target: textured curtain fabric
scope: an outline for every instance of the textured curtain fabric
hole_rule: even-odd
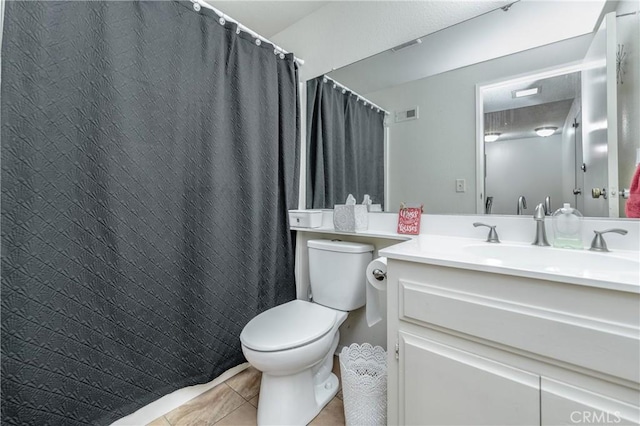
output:
[[[282,59],[267,42],[259,45],[246,33],[237,34],[235,25],[219,23],[216,14],[204,8],[197,13],[190,2],[7,2],[2,49],[2,424],[106,424],[177,388],[207,381],[244,360],[238,336],[245,324],[261,311],[294,298],[293,250],[286,209],[296,207],[299,116],[296,67],[290,54]]]
[[[384,197],[384,112],[366,106],[348,91],[344,95],[341,88],[334,88],[331,82],[324,83],[322,76],[307,82],[307,169],[306,204],[308,208],[332,208],[336,204],[343,204],[350,193],[356,197],[357,202],[361,202],[365,194],[369,194],[374,203],[383,205]]]

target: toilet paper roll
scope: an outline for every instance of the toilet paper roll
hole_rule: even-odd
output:
[[[368,326],[371,327],[383,319],[383,302],[386,298],[387,282],[386,274],[387,272],[387,257],[379,257],[370,262],[366,269],[367,286],[366,287],[366,317]],[[385,274],[382,280],[377,279],[374,275],[374,271],[378,270]]]

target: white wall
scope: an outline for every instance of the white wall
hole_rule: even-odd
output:
[[[300,80],[304,81],[338,68],[368,57],[408,41],[439,30],[510,3],[504,0],[481,1],[332,1],[279,33],[271,37],[272,41],[305,60],[305,64],[300,70]]]
[[[330,76],[358,92],[372,92],[466,66],[490,60],[592,32],[602,10],[603,2],[591,0],[578,2],[556,1],[522,1],[515,4],[506,12],[499,9],[422,38],[422,43],[399,51],[387,51],[367,59],[332,72]]]
[[[617,19],[617,31],[618,43],[624,44],[627,58],[623,67],[625,72],[622,77],[622,84],[618,82],[618,146],[619,168],[619,189],[629,188],[635,168],[636,150],[640,148],[640,12],[634,15],[622,16]],[[620,2],[617,11],[617,15],[640,11],[640,3],[636,0],[625,0]],[[625,199],[620,199],[620,216],[625,218],[624,211]]]
[[[436,214],[443,213],[468,214],[476,211],[476,127],[475,94],[477,84],[492,82],[516,76],[536,70],[554,67],[583,58],[592,36],[587,35],[474,65],[365,95],[374,102],[391,112],[419,106],[419,119],[400,123],[390,123],[389,160],[389,186],[390,198],[389,207],[393,208],[403,201],[424,203],[426,213]],[[456,193],[455,187],[455,179],[466,179],[466,193]]]
[[[487,170],[485,191],[488,196],[493,196],[492,214],[516,214],[517,199],[521,196],[525,196],[528,208],[522,214],[532,215],[536,205],[544,202],[546,196],[551,197],[553,211],[561,206],[563,201],[562,186],[562,148],[563,138],[560,133],[549,137],[537,137],[521,139],[500,141],[485,144]]]

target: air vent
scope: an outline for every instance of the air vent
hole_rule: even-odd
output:
[[[418,119],[418,108],[417,106],[410,109],[396,112],[395,117],[395,121],[397,122],[401,122]]]
[[[418,39],[412,40],[408,42],[404,43],[390,49],[394,52],[396,52],[405,49],[409,47],[417,45],[422,43],[422,41],[419,37]]]

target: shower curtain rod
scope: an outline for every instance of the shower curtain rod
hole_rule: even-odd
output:
[[[350,92],[354,95],[359,99],[360,99],[366,103],[372,105],[374,109],[375,108],[381,111],[386,115],[390,115],[390,113],[381,107],[372,102],[366,98],[362,96],[328,76],[327,75],[323,75],[324,82],[325,82],[329,80],[335,84],[337,86],[345,90]]]
[[[273,45],[275,49],[284,54],[290,53],[284,49],[250,29],[231,17],[203,0],[191,0],[194,5],[197,4],[202,7],[212,10],[226,21],[235,23],[238,27],[241,30],[248,33],[254,37],[268,43]],[[295,62],[300,66],[304,66],[304,60],[294,56]]]

